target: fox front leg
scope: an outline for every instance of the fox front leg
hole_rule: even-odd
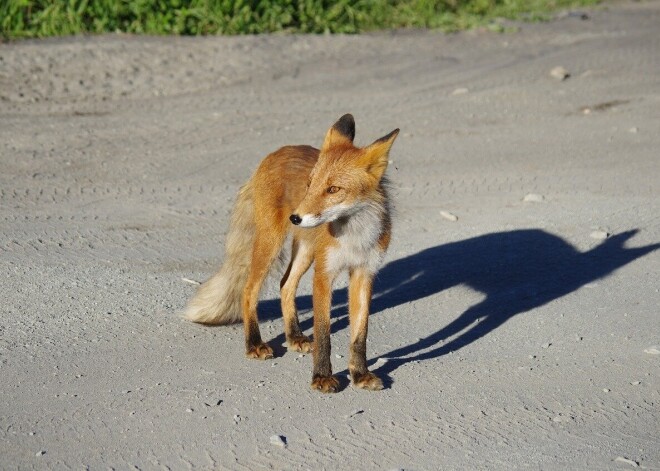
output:
[[[330,338],[330,323],[331,289],[332,279],[328,274],[323,271],[322,267],[317,267],[314,277],[313,288],[314,330],[313,365],[313,376],[311,387],[325,393],[337,392],[339,389],[339,382],[337,378],[332,375],[332,368],[330,360],[331,349]]]
[[[289,350],[297,351],[303,353],[307,353],[311,351],[313,347],[311,340],[302,333],[299,323],[297,309],[295,303],[295,298],[296,292],[300,279],[309,268],[313,260],[313,251],[311,245],[305,241],[299,241],[294,239],[292,249],[292,258],[288,268],[281,281],[281,303],[284,322],[286,339]]]
[[[371,299],[373,275],[362,268],[351,270],[349,288],[349,313],[351,341],[350,346],[349,369],[353,383],[356,387],[369,390],[378,390],[383,389],[383,383],[375,374],[368,371],[366,356],[366,342],[368,330],[368,324],[369,308]]]

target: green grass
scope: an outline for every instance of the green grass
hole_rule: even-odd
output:
[[[372,30],[407,27],[424,28],[437,28],[447,31],[453,31],[491,24],[498,18],[537,20],[546,19],[554,9],[596,4],[598,0],[343,0],[56,0],[0,0],[0,34],[5,38],[47,37],[85,33],[124,32],[128,33],[197,35],[214,34],[251,34],[275,32],[330,33],[355,33]]]

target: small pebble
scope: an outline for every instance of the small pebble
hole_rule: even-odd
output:
[[[270,437],[270,443],[274,445],[282,447],[286,447],[286,439],[284,436],[278,435],[273,435],[271,436]]]
[[[652,346],[644,350],[645,353],[650,354],[656,355],[660,354],[660,347],[658,346]]]
[[[190,279],[185,277],[181,277],[181,280],[187,283],[194,285],[200,285],[202,284],[198,281]]]
[[[187,408],[186,411],[186,412],[191,413],[195,410],[191,408]]]
[[[641,383],[641,381],[635,381],[630,384],[632,385],[640,385]]]
[[[524,202],[535,202],[535,203],[544,201],[544,199],[543,195],[532,193],[528,193],[530,194],[525,195],[523,199]]]
[[[553,344],[549,343],[546,343],[542,345],[541,346],[542,349],[546,349],[550,347]]]
[[[608,238],[610,234],[606,231],[602,230],[597,230],[590,233],[590,237],[594,239],[601,240],[607,239]]]
[[[343,356],[339,354],[335,354],[335,356],[338,360],[339,359],[343,358]]]
[[[46,453],[46,451],[45,450],[41,450],[39,451],[34,455],[38,457],[45,455]]]
[[[440,211],[440,215],[444,218],[450,221],[454,221],[454,222],[458,220],[458,217],[450,212],[446,211],[442,210],[444,211]]]
[[[606,388],[603,388],[603,392],[607,393],[610,392],[610,389]]]
[[[619,456],[620,457],[615,458],[614,462],[618,462],[627,464],[633,467],[638,467],[639,465],[637,462],[627,458]]]
[[[568,70],[561,66],[556,66],[558,67],[554,67],[550,72],[550,75],[554,78],[561,81],[565,80],[570,77],[570,72],[569,74]]]
[[[455,89],[454,89],[451,94],[452,95],[457,96],[455,95],[460,95],[465,94],[469,92],[469,89],[464,87],[460,87]]]
[[[234,421],[235,423],[239,423],[242,419],[240,415],[237,414],[233,416]]]

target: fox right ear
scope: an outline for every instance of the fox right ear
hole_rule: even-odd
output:
[[[387,167],[389,160],[389,152],[394,141],[400,132],[398,128],[388,134],[377,140],[370,145],[364,148],[364,155],[361,161],[366,168],[368,173],[375,177],[379,182],[382,177]]]
[[[344,145],[348,144],[352,145],[355,135],[355,122],[353,116],[350,114],[345,114],[331,127],[327,133],[322,147],[322,151],[325,151],[332,147],[339,145]]]

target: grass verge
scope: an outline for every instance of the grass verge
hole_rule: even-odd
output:
[[[556,9],[595,5],[599,0],[339,0],[332,1],[326,0],[0,0],[0,31],[4,38],[46,37],[87,33],[119,32],[162,35],[251,34],[278,32],[317,33],[356,33],[373,30],[408,27],[419,28],[438,28],[448,32],[491,24],[498,18],[536,20],[546,19]]]

